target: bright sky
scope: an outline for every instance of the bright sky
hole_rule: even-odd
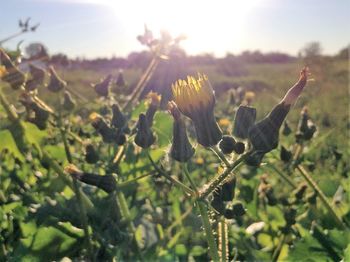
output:
[[[32,17],[32,24],[41,23],[37,32],[23,35],[5,44],[4,46],[14,48],[19,40],[25,40],[24,45],[33,42],[41,42],[48,47],[50,53],[63,52],[72,57],[81,56],[92,58],[96,57],[125,56],[130,52],[144,49],[136,39],[137,35],[143,33],[144,22],[156,34],[162,29],[166,29],[175,36],[181,33],[187,34],[187,39],[181,44],[188,54],[212,53],[217,56],[223,56],[228,52],[237,54],[245,50],[278,51],[285,52],[295,55],[307,43],[313,41],[319,41],[323,48],[324,53],[333,55],[350,43],[350,0],[328,0],[0,0],[0,40],[18,31],[18,19]]]

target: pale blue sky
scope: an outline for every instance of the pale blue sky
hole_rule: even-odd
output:
[[[33,24],[40,21],[41,25],[36,33],[23,35],[3,46],[13,48],[19,40],[25,40],[24,46],[31,42],[43,42],[48,48],[50,53],[63,52],[73,57],[78,56],[92,57],[125,56],[132,51],[136,51],[144,49],[136,39],[137,34],[142,33],[144,21],[157,31],[163,28],[174,32],[187,34],[188,39],[183,42],[183,46],[189,54],[195,54],[207,52],[218,56],[222,56],[229,52],[236,54],[244,50],[281,51],[296,55],[299,49],[309,42],[314,41],[320,41],[325,54],[334,54],[350,43],[350,0],[226,0],[201,1],[197,0],[121,0],[0,0],[0,40],[18,30],[18,19],[30,16]]]

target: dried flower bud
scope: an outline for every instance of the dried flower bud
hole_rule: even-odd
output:
[[[234,138],[231,136],[226,135],[224,136],[223,136],[221,141],[219,142],[219,146],[221,150],[224,154],[231,154],[235,149],[236,142]]]
[[[308,111],[307,107],[304,107],[301,112],[301,116],[299,120],[297,132],[295,136],[298,143],[302,142],[303,140],[307,141],[311,139],[316,131],[317,130],[316,126],[311,120],[309,117]]]
[[[109,75],[103,79],[98,83],[94,85],[94,89],[96,93],[100,96],[102,96],[107,97],[109,94],[110,84],[112,79],[112,75]]]
[[[245,139],[248,137],[248,131],[250,127],[254,124],[256,117],[256,109],[251,107],[241,105],[238,109],[235,116],[234,126],[233,131],[233,135],[240,138]]]
[[[100,115],[96,114],[93,114],[89,116],[92,121],[92,125],[96,130],[102,137],[103,141],[106,143],[112,143],[116,142],[118,135],[116,131],[108,126],[108,125],[105,121]]]
[[[6,70],[2,75],[1,79],[6,82],[9,83],[14,90],[19,89],[24,84],[26,79],[24,74],[14,65],[8,55],[0,48],[0,63],[4,66]]]
[[[307,195],[306,198],[308,203],[312,205],[315,205],[317,200],[317,195],[318,195],[316,191],[314,191],[314,192]]]
[[[127,122],[126,118],[123,113],[122,113],[118,104],[116,103],[112,105],[112,112],[113,114],[111,122],[112,126],[116,127],[117,128],[121,128],[125,127],[125,126]]]
[[[301,200],[303,197],[306,191],[307,187],[307,185],[303,183],[304,184],[302,184],[294,191],[294,195],[297,200]]]
[[[124,79],[123,71],[121,70],[119,70],[119,71],[116,82],[116,86],[118,87],[122,87],[126,86],[126,83]]]
[[[139,118],[137,125],[137,133],[135,139],[135,143],[139,146],[143,148],[147,148],[151,146],[155,141],[155,137],[152,131],[146,118],[145,114],[141,114],[140,113]]]
[[[64,96],[63,104],[63,108],[68,111],[69,111],[73,110],[76,104],[75,100],[72,98],[71,94],[67,91],[65,91]]]
[[[170,156],[174,159],[180,162],[186,162],[193,156],[195,151],[191,144],[190,143],[187,135],[185,123],[182,119],[180,115],[180,111],[178,109],[176,105],[172,100],[168,104],[168,109],[169,111],[172,115],[174,119],[173,128],[173,138],[171,147],[170,152]]]
[[[234,89],[231,89],[229,92],[229,104],[231,105],[235,105],[236,103],[236,93]]]
[[[58,92],[65,88],[65,86],[68,84],[60,78],[57,74],[53,67],[51,66],[49,69],[50,77],[50,81],[47,87],[50,91],[54,92]]]
[[[46,129],[47,125],[47,121],[49,117],[50,114],[49,113],[46,109],[36,103],[34,103],[31,107],[35,114],[35,117],[29,120],[33,123],[41,130],[42,130]]]
[[[152,91],[147,95],[146,99],[147,97],[150,101],[148,109],[146,112],[146,118],[150,126],[154,125],[153,124],[153,119],[156,112],[159,107],[161,99],[161,95],[157,94],[159,93],[153,92]]]
[[[288,208],[284,213],[284,218],[286,221],[287,226],[290,226],[295,224],[296,223],[296,219],[297,211],[295,208]]]
[[[45,70],[42,69],[32,64],[29,65],[30,73],[31,75],[33,80],[37,82],[38,85],[42,84],[44,82],[45,76]]]
[[[92,164],[96,163],[99,159],[99,155],[95,148],[92,144],[87,144],[85,148],[85,159],[87,163]]]
[[[283,146],[281,146],[280,157],[281,160],[285,162],[289,162],[292,158],[292,152],[288,150]]]
[[[82,171],[78,169],[78,168],[71,164],[72,165],[68,165],[65,169],[65,173],[66,172],[76,179],[84,183],[95,186],[103,190],[108,193],[115,191],[117,187],[115,179],[112,175],[104,175],[104,176],[96,174],[88,173]]]

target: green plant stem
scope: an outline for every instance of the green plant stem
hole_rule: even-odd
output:
[[[198,194],[198,192],[197,187],[192,179],[190,174],[188,170],[187,163],[182,163],[181,166],[182,164],[182,169],[185,175],[189,181],[193,190]]]
[[[328,202],[327,198],[322,191],[318,186],[316,183],[308,173],[301,165],[297,165],[296,168],[309,185],[312,188],[316,191],[321,200],[328,211],[334,218],[338,226],[339,226],[344,229],[346,228],[346,227],[339,216],[337,214],[334,210],[330,203]]]
[[[208,213],[208,208],[207,210],[206,205],[203,201],[199,200],[196,202],[199,208],[200,213],[205,231],[208,244],[209,248],[209,252],[212,260],[216,262],[220,261],[217,246],[215,239],[213,235],[213,231],[209,220]]]
[[[224,217],[221,217],[219,222],[218,225],[219,249],[219,254],[221,262],[228,261],[228,240],[227,225]]]
[[[272,260],[274,262],[276,262],[281,252],[283,246],[285,242],[286,236],[287,235],[283,234],[282,235],[277,247],[273,253]]]
[[[132,184],[138,181],[139,180],[147,177],[153,175],[153,172],[151,172],[146,174],[145,174],[135,178],[122,182],[117,184],[118,189],[121,189],[130,185],[131,184]]]
[[[196,199],[196,204],[198,205],[201,216],[202,222],[204,227],[207,240],[211,257],[214,261],[219,261],[219,255],[212,228],[209,220],[208,213],[208,209],[206,205],[203,201],[197,200]],[[198,194],[198,190],[197,187],[192,179],[190,175],[187,167],[187,163],[182,163],[182,169],[185,175],[189,181],[193,190]]]
[[[226,157],[220,150],[217,146],[213,146],[209,148],[217,155],[217,157],[222,161],[223,161],[228,168],[230,167],[230,163],[227,159]]]
[[[267,164],[266,166],[274,171],[289,185],[293,188],[296,189],[297,187],[291,179],[285,175],[284,175],[282,171],[281,171],[272,164],[268,163]]]
[[[138,257],[141,261],[143,260],[141,254],[141,252],[136,239],[135,236],[135,227],[132,221],[129,209],[124,195],[121,190],[117,190],[116,194],[118,206],[120,207],[120,212],[122,216],[122,218],[126,221],[128,228],[129,232],[132,236],[132,243],[134,246],[136,253]]]
[[[160,168],[157,165],[153,160],[148,150],[145,150],[146,153],[152,165],[159,174],[163,176],[170,181],[184,190],[184,191],[192,196],[194,196],[196,195],[194,191],[190,188],[182,183],[176,179],[172,177]]]
[[[219,174],[215,177],[207,184],[202,187],[199,191],[199,199],[203,199],[205,198],[217,188],[231,173],[233,171],[251,154],[251,152],[247,152],[239,158],[228,167],[226,169],[223,173]]]
[[[89,230],[87,214],[82,198],[81,189],[78,183],[77,179],[73,178],[73,188],[77,198],[78,206],[81,220],[83,228],[89,256],[92,261],[95,261],[93,247],[91,242],[91,238]],[[59,128],[63,143],[67,159],[70,164],[73,164],[73,161],[66,135],[66,130],[67,129],[62,126],[62,121],[61,112],[59,112],[59,115],[57,120],[58,128]]]

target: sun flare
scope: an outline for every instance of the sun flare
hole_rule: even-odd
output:
[[[244,31],[245,19],[249,11],[256,7],[260,0],[242,1],[227,0],[207,1],[190,1],[186,0],[170,1],[159,0],[141,1],[132,0],[123,2],[115,1],[107,2],[115,12],[120,21],[128,21],[127,28],[134,30],[141,29],[143,24],[146,24],[152,31],[157,32],[161,30],[167,30],[174,36],[184,34],[188,39],[181,45],[190,53],[201,53],[207,50],[215,50],[215,53],[222,54],[229,46],[231,50],[238,50],[242,49],[241,40],[244,36]]]

